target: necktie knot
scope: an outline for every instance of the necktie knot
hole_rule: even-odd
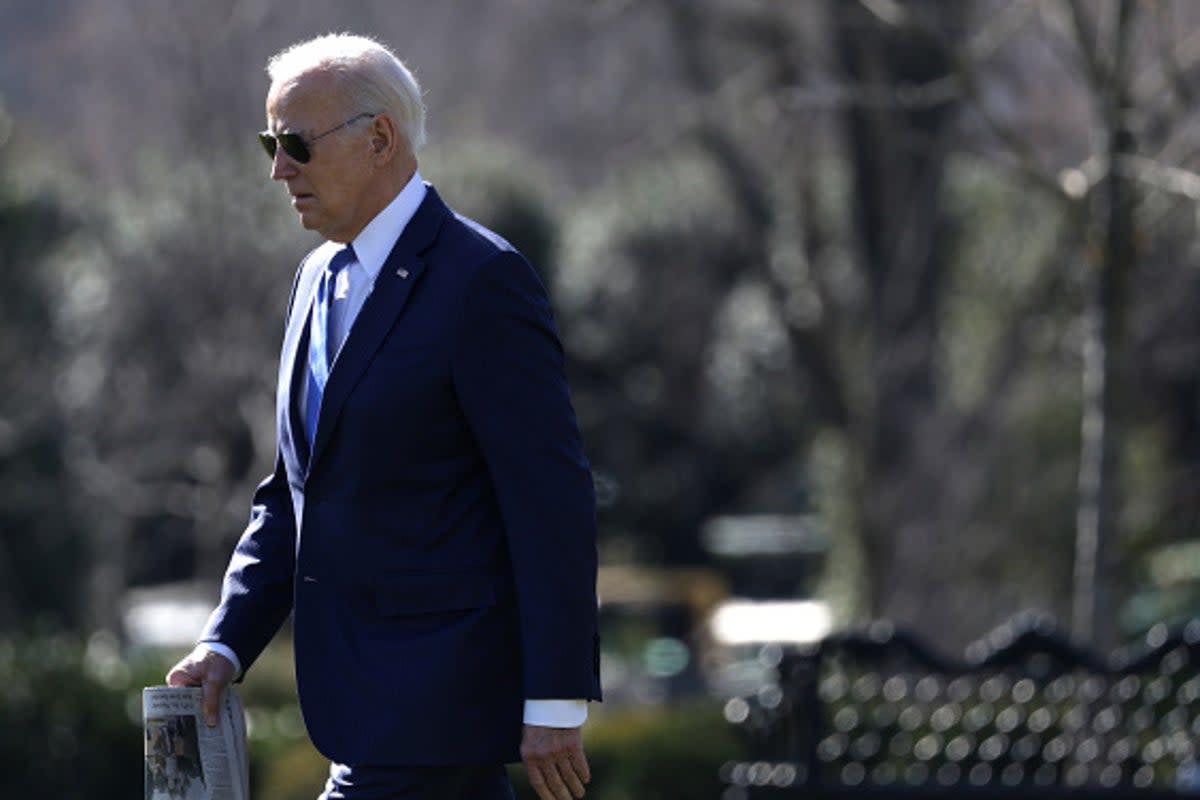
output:
[[[318,300],[326,306],[324,313],[329,314],[333,301],[344,299],[350,288],[350,274],[342,270],[356,259],[356,255],[351,245],[347,245],[335,253],[328,263],[319,288]]]
[[[335,253],[328,264],[327,269],[330,274],[335,276],[344,268],[356,259],[356,256],[352,245],[346,245]]]

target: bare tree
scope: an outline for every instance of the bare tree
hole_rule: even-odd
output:
[[[1093,246],[1086,316],[1087,324],[1084,351],[1082,429],[1072,631],[1081,642],[1108,650],[1115,640],[1111,566],[1120,488],[1115,465],[1127,420],[1127,403],[1122,399],[1129,383],[1127,321],[1137,255],[1135,227],[1136,186],[1125,166],[1138,151],[1133,127],[1131,46],[1136,5],[1130,0],[1118,0],[1103,46],[1080,0],[1071,0],[1070,9],[1096,112],[1101,177],[1094,190],[1089,234]]]
[[[1187,115],[1165,113],[1156,93],[1184,94],[1192,53],[1171,35],[1155,55],[1138,55],[1135,44],[1148,36],[1135,3],[1044,3],[830,2],[821,16],[762,3],[722,5],[663,1],[684,76],[699,109],[686,127],[721,169],[749,239],[761,243],[747,268],[771,287],[811,414],[821,428],[839,432],[852,454],[853,506],[869,609],[959,640],[1032,599],[1071,614],[1076,635],[1101,647],[1114,641],[1117,580],[1111,570],[1122,504],[1118,462],[1132,414],[1128,319],[1135,304],[1142,188],[1171,191],[1171,178],[1188,185],[1178,139]],[[1053,246],[1043,249],[1019,300],[1004,309],[1010,334],[993,346],[974,405],[962,406],[948,391],[945,354],[955,334],[946,329],[947,302],[959,292],[964,266],[950,260],[973,224],[948,196],[946,170],[970,159],[1017,183],[1056,221]],[[1015,399],[1042,370],[1026,332],[1049,318],[1067,329],[1084,320],[1082,347],[1061,352],[1055,371],[1082,374],[1082,390],[1065,399],[1080,407],[1080,450],[1054,457],[1077,465],[1074,537],[1051,516],[1022,534],[1022,506],[994,496],[1017,422]],[[835,233],[819,208],[827,179],[817,163],[831,157],[847,165],[846,229]],[[730,112],[737,101],[742,109],[789,108],[790,153],[773,134]],[[827,259],[832,236],[853,242],[854,267]],[[1041,590],[1021,592],[1020,579],[1042,571]],[[820,313],[789,314],[805,296]],[[1033,93],[1009,102],[1005,82]],[[1174,142],[1163,151],[1169,166],[1149,156],[1156,144]],[[1139,138],[1137,121],[1147,119],[1154,136]],[[1027,124],[1040,111],[1044,124]]]

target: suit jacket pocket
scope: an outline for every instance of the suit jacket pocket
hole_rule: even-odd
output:
[[[406,616],[486,608],[496,605],[499,595],[499,577],[483,573],[447,573],[404,573],[388,575],[378,580],[373,587],[374,603],[377,613],[386,616]]]

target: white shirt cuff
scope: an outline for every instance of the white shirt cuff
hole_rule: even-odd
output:
[[[560,728],[573,728],[581,726],[588,717],[587,701],[583,700],[567,699],[542,699],[536,700],[526,699],[524,706],[524,724]]]
[[[198,644],[199,647],[215,653],[224,657],[230,661],[235,667],[235,676],[240,676],[242,671],[240,661],[232,649],[222,643],[213,641],[203,641]]]

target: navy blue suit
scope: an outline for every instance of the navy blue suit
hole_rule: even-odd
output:
[[[296,275],[280,365],[277,407],[278,456],[274,472],[256,491],[251,520],[230,561],[221,600],[202,638],[231,646],[247,669],[294,608],[295,659],[301,706],[312,741],[325,756],[344,764],[434,765],[517,761],[524,699],[599,699],[594,496],[563,372],[563,357],[545,291],[528,263],[503,239],[451,211],[431,188],[384,265],[332,368],[310,454],[296,401],[305,367],[310,309],[323,263],[307,258]]]

